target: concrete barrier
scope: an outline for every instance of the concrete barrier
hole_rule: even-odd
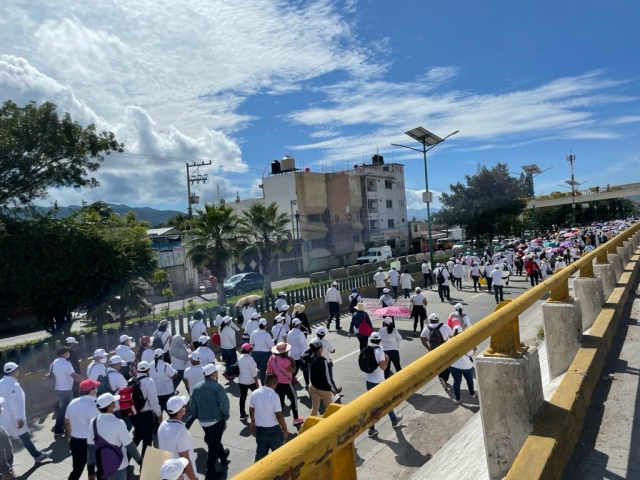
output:
[[[416,255],[410,255],[406,257],[406,259],[408,264],[417,263],[417,260]]]
[[[364,273],[362,266],[358,265],[353,265],[355,266],[350,266],[346,267],[347,275],[350,276],[355,276],[360,275]]]
[[[330,278],[328,273],[323,271],[324,272],[315,272],[311,274],[310,275],[310,281],[313,283],[328,281]]]
[[[374,269],[376,270],[380,267],[381,267],[386,270],[388,266],[388,262],[385,260],[380,260],[382,261],[377,261],[373,263]]]
[[[415,255],[415,257],[417,262],[423,262],[427,260],[428,259],[428,255],[424,253],[419,253]]]
[[[338,268],[330,270],[330,276],[333,280],[346,278],[347,276],[346,268],[342,267],[343,268]]]
[[[377,270],[377,267],[372,263],[368,263],[361,265],[363,273],[369,273],[373,272]]]

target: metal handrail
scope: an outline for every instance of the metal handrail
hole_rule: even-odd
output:
[[[511,329],[511,324],[517,324],[517,317],[550,292],[552,300],[560,301],[568,299],[568,279],[579,270],[582,276],[593,276],[593,262],[606,263],[607,253],[614,253],[619,245],[640,229],[640,223],[622,232],[569,266],[560,270],[540,284],[510,302],[502,304],[500,308],[460,334],[450,339],[443,345],[408,365],[391,377],[346,405],[342,405],[315,425],[255,464],[236,475],[233,480],[280,479],[294,479],[312,477],[326,462],[352,444],[357,437],[375,423],[467,352],[495,334],[498,341],[504,338],[504,329]],[[345,471],[343,464],[342,479],[355,479],[355,472]],[[306,422],[318,420],[310,416]],[[521,346],[515,345],[516,350]]]

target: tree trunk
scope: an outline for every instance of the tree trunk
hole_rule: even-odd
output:
[[[124,328],[126,323],[126,310],[124,305],[120,305],[119,307],[120,325],[121,328]]]
[[[264,291],[265,295],[271,295],[273,290],[272,289],[271,279],[270,274],[270,266],[268,263],[264,262],[261,266],[262,271],[264,278]]]
[[[218,305],[222,305],[226,304],[226,296],[224,288],[224,283],[225,277],[216,276],[217,280],[217,285],[218,299],[217,301]]]

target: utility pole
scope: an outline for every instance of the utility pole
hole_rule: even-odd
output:
[[[207,174],[200,174],[198,169],[202,166],[207,166],[212,164],[211,160],[207,163],[203,161],[197,164],[194,162],[191,163],[185,162],[187,178],[188,206],[188,218],[191,219],[192,217],[192,204],[196,203],[192,197],[191,192],[191,185],[195,183],[206,183],[207,179]],[[192,175],[190,173],[190,168],[197,168],[196,173]]]
[[[576,156],[572,154],[572,150],[570,150],[570,154],[565,158],[570,162],[571,170],[571,177],[572,199],[572,215],[573,223],[572,227],[576,225],[576,214],[575,195],[576,181],[575,183],[573,164],[575,160]]]

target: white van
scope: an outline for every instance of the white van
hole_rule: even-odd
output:
[[[377,261],[386,260],[392,258],[392,252],[390,246],[384,246],[380,247],[374,247],[369,249],[365,255],[357,258],[357,264],[373,263]]]

